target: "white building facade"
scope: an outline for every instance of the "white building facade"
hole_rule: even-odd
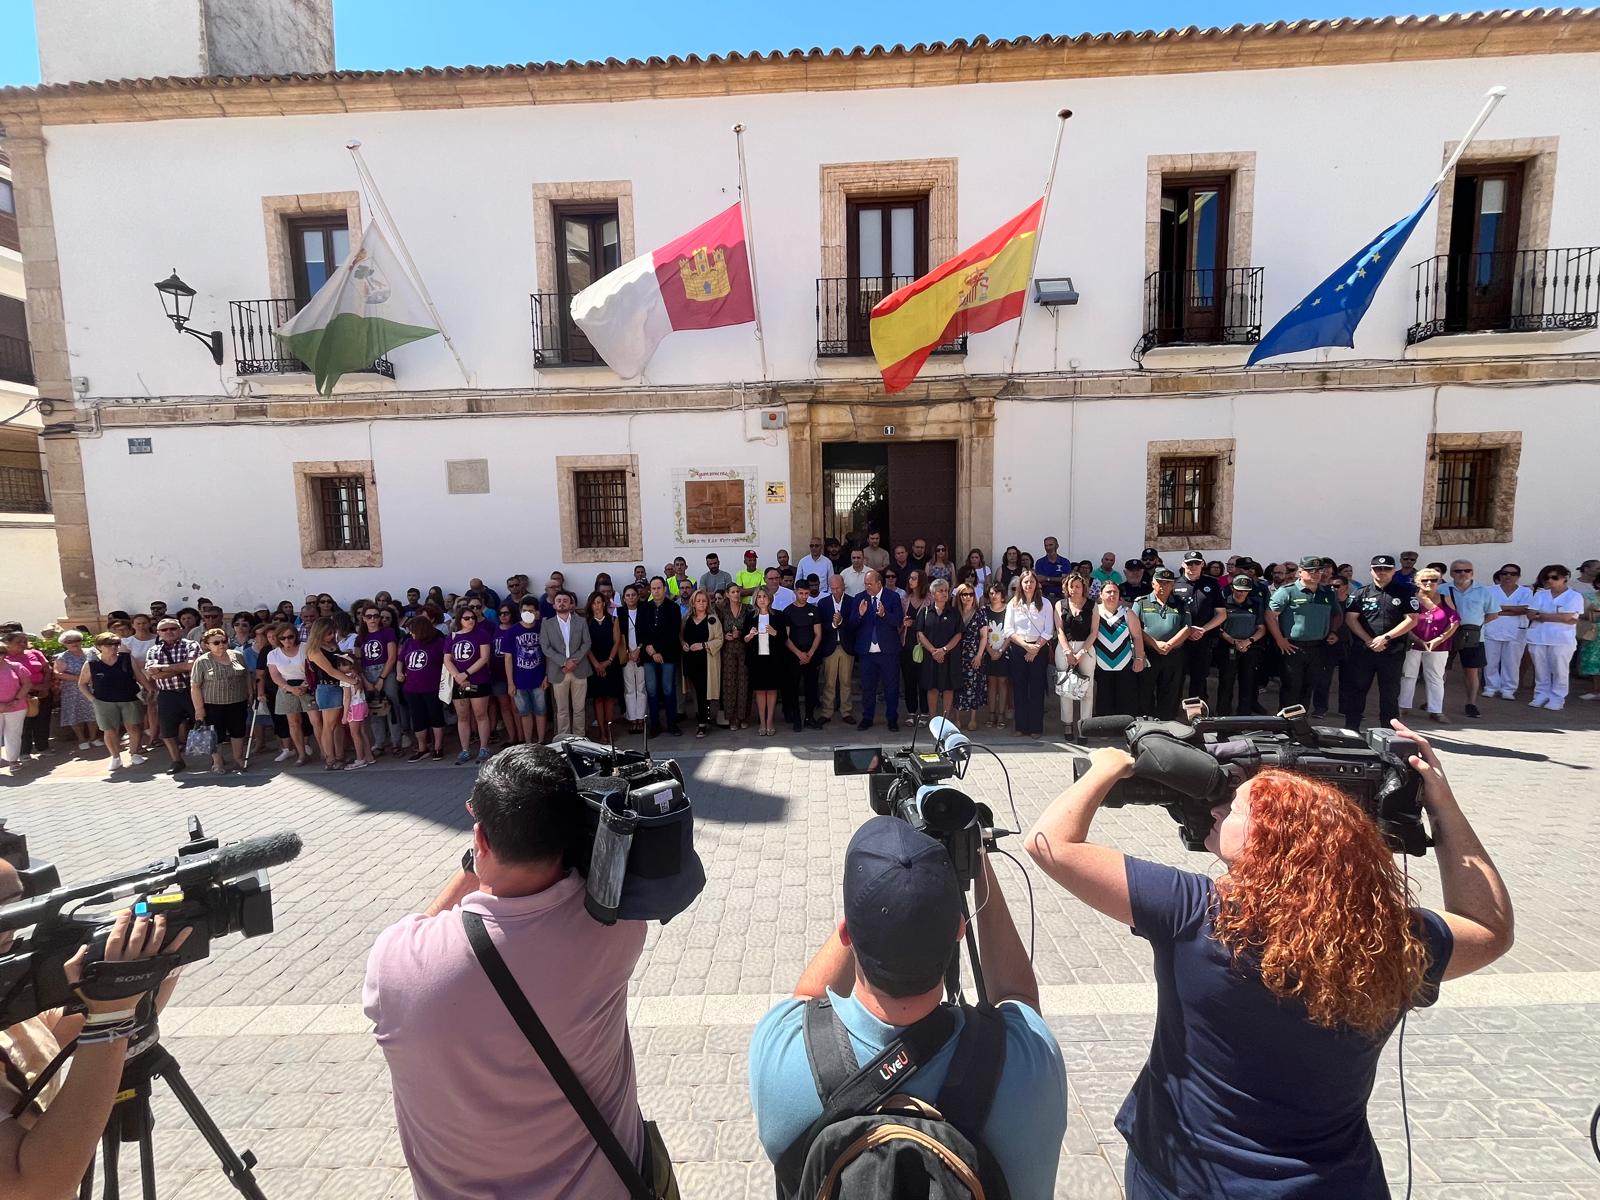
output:
[[[1155,547],[1281,559],[1315,551],[1358,563],[1379,550],[1537,566],[1596,555],[1591,479],[1600,456],[1600,103],[1600,11],[1555,11],[694,61],[50,85],[0,91],[0,119],[14,166],[34,346],[68,610],[75,618],[205,593],[225,606],[330,591],[340,598],[563,567],[574,581],[719,550],[724,564],[877,525],[891,542],[921,535],[961,556],[1055,536],[1074,558]],[[594,274],[676,237],[739,198],[734,124],[743,124],[767,372],[750,326],[672,335],[634,382],[599,366],[564,316],[569,295]],[[1014,358],[1012,324],[935,355],[908,391],[886,397],[866,347],[864,313],[884,290],[943,261],[1038,198],[1061,107],[1072,109],[1035,276],[1070,281],[1075,304],[1029,304]],[[469,374],[438,337],[413,344],[322,398],[269,337],[374,215],[344,146],[356,138]],[[1336,266],[1420,201],[1491,84],[1510,90],[1385,280],[1351,350],[1323,350],[1244,369],[1251,343]],[[196,339],[177,335],[151,285],[175,270],[195,291],[190,328],[221,331],[222,364]]]

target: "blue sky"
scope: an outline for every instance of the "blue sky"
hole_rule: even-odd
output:
[[[811,0],[808,4],[768,0],[616,0],[558,5],[536,0],[335,0],[337,66],[346,69],[373,69],[720,52],[905,43],[987,34],[991,37],[1214,25],[1308,18],[1453,11],[1452,6],[1394,0],[1387,4],[1301,0],[1293,6],[1237,0],[1194,0],[1184,3],[1131,0],[1120,5],[1011,0],[989,0],[983,5],[947,0]],[[0,85],[38,83],[38,64],[30,0],[0,0]]]

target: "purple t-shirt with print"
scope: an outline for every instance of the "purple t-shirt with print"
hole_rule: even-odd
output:
[[[403,691],[409,694],[425,694],[438,692],[444,654],[449,644],[441,637],[425,643],[408,638],[404,645],[401,656],[401,665],[405,672]]]
[[[533,691],[544,687],[546,680],[545,660],[540,639],[540,622],[530,626],[520,626],[509,631],[509,636],[504,639],[502,652],[512,655],[512,677],[516,689]]]
[[[478,623],[471,631],[459,631],[451,636],[451,657],[457,669],[464,671],[478,656],[481,647],[486,645],[493,646],[494,631]],[[486,663],[475,670],[466,671],[469,684],[479,686],[488,685],[490,678],[490,666]]]
[[[393,629],[383,628],[365,633],[358,643],[362,667],[381,667],[385,664],[389,646],[396,643],[397,637]]]

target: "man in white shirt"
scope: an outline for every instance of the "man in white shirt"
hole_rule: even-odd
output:
[[[853,548],[850,554],[850,566],[839,573],[843,579],[845,593],[852,596],[858,595],[865,590],[866,584],[865,579],[866,569],[863,550]]]
[[[539,630],[555,707],[557,736],[584,733],[584,717],[588,678],[593,670],[589,657],[591,642],[587,619],[573,613],[572,597],[567,591],[560,591],[555,596],[555,619],[546,619]]]
[[[824,541],[819,537],[813,536],[810,540],[808,554],[797,563],[796,574],[797,579],[804,579],[814,575],[823,594],[829,590],[829,581],[834,572],[832,563],[823,552]]]
[[[772,599],[772,610],[780,613],[796,601],[796,595],[793,589],[782,585],[780,570],[775,567],[768,567],[765,572],[765,586]]]

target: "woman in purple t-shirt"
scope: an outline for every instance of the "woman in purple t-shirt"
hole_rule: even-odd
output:
[[[450,645],[425,614],[417,614],[405,625],[410,635],[399,652],[398,672],[417,746],[407,761],[418,762],[430,754],[430,732],[432,736],[431,757],[436,761],[442,759],[446,729],[445,710],[439,695],[442,669]]]
[[[383,625],[383,609],[374,601],[361,610],[361,631],[357,633],[356,649],[369,700],[368,731],[376,758],[387,744],[399,750],[399,693],[396,675],[398,660],[398,639],[393,629]],[[389,711],[379,712],[385,701]]]
[[[469,608],[460,612],[451,639],[446,668],[455,684],[453,692],[460,749],[455,764],[462,765],[471,761],[470,747],[472,731],[476,725],[479,741],[478,762],[487,762],[490,756],[488,742],[492,730],[490,682],[494,633],[476,612]]]
[[[1444,723],[1448,720],[1443,714],[1444,674],[1454,632],[1460,623],[1459,615],[1440,591],[1441,575],[1437,570],[1427,568],[1417,571],[1414,579],[1419,607],[1418,620],[1410,634],[1410,645],[1406,652],[1399,696],[1401,714],[1408,713],[1413,704],[1419,673],[1424,679],[1427,711],[1431,720]]]

